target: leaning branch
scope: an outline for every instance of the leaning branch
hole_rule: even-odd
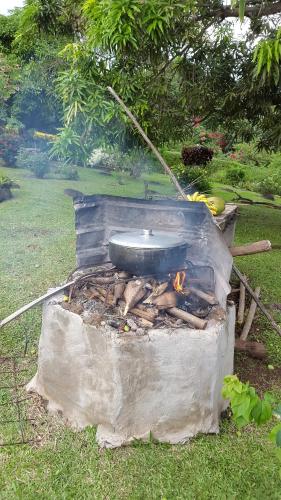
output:
[[[257,4],[253,5],[246,6],[244,16],[250,18],[259,18],[265,16],[269,16],[281,13],[281,3],[279,0],[278,2],[268,3],[263,3],[261,2]],[[213,17],[219,17],[223,19],[231,17],[239,17],[239,8],[233,8],[229,5],[225,6],[213,12]]]
[[[259,18],[265,16],[270,16],[275,15],[281,13],[281,1],[278,1],[270,3],[265,3],[261,1],[255,2],[257,1],[253,0],[250,4],[245,6],[244,16],[250,18]],[[240,18],[239,8],[234,8],[230,5],[226,5],[221,7],[218,9],[211,10],[203,14],[194,15],[190,18],[192,22],[201,21],[208,18],[219,19],[223,20],[227,18]]]

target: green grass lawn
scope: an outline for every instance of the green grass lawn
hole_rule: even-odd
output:
[[[53,425],[50,419],[51,433],[42,446],[24,446],[0,448],[0,498],[39,498],[45,499],[76,498],[115,499],[119,498],[142,499],[150,498],[227,499],[237,498],[250,499],[281,499],[280,465],[275,456],[273,447],[267,437],[268,428],[248,428],[238,435],[232,424],[227,421],[222,422],[221,434],[217,436],[200,436],[184,446],[157,445],[153,443],[115,450],[99,450],[95,442],[95,430],[89,428],[78,434],[59,424]],[[21,186],[13,199],[0,205],[1,264],[0,283],[0,318],[5,316],[42,293],[49,287],[65,279],[75,266],[75,246],[74,215],[71,199],[63,195],[63,190],[70,187],[89,194],[96,193],[137,196],[143,196],[143,178],[136,181],[128,177],[125,184],[119,185],[117,176],[107,177],[90,170],[79,170],[80,180],[76,182],[32,179],[27,177],[26,171],[6,169],[9,176],[18,180]],[[240,269],[248,275],[253,286],[262,285],[262,299],[268,304],[281,302],[280,249],[268,253],[236,259]],[[235,242],[244,243],[262,239],[270,239],[275,245],[281,245],[281,211],[256,207],[241,207]],[[30,311],[1,331],[0,336],[0,356],[22,352],[26,336],[29,340],[28,357],[36,354],[40,330],[41,312],[38,308]],[[262,369],[266,379],[270,379],[272,372],[267,367],[267,363],[273,364],[276,370],[281,364],[281,341],[259,315],[254,336],[265,341],[270,357]],[[160,184],[151,188],[168,195],[174,193],[167,177],[155,173],[150,179]],[[237,371],[242,364],[247,364],[249,358],[238,356],[237,361]],[[275,383],[273,390],[280,393],[280,387]],[[216,185],[215,192],[219,192],[220,186]],[[224,193],[227,199],[230,193]]]

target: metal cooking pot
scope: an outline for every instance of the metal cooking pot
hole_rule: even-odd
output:
[[[109,256],[112,263],[118,268],[136,275],[159,274],[182,268],[186,257],[186,253],[188,246],[184,240],[176,235],[169,233],[144,229],[139,231],[114,234],[109,241]]]

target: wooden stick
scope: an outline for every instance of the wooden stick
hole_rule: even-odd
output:
[[[192,287],[187,287],[189,288],[185,288],[183,292],[188,294],[191,293],[202,299],[206,302],[211,305],[215,305],[219,303],[218,302],[217,298],[213,295],[194,288]]]
[[[252,299],[246,321],[245,322],[241,335],[240,334],[240,339],[245,341],[247,338],[251,328],[255,314],[257,306],[256,302]],[[257,297],[259,298],[260,294],[260,287],[257,287],[254,292]]]
[[[107,89],[116,100],[121,106],[128,116],[132,121],[134,125],[155,155],[163,167],[165,171],[169,176],[172,182],[175,186],[178,192],[179,192],[183,199],[186,199],[186,196],[178,181],[173,173],[157,149],[150,140],[134,116],[129,109],[122,100],[112,88],[112,87],[108,86]]]
[[[253,290],[248,284],[244,278],[242,274],[237,267],[233,263],[233,270],[235,273],[243,283],[246,289],[250,294],[257,304],[257,305],[269,321],[271,323],[272,327],[277,333],[280,337],[281,335],[281,329],[279,325],[278,325],[270,314],[267,310],[264,305],[259,299],[256,295]]]
[[[149,321],[152,323],[154,322],[156,317],[155,314],[147,310],[143,310],[141,307],[135,306],[137,307],[132,308],[129,312]],[[93,291],[93,296],[97,297],[99,294],[99,297],[101,301],[110,305],[114,305],[114,297],[110,294],[109,293],[106,299],[107,291],[103,289],[99,289],[94,292]],[[125,302],[123,301],[118,302],[121,306],[125,306]]]
[[[10,322],[15,319],[28,310],[41,303],[45,300],[55,295],[65,289],[71,286],[75,283],[75,280],[72,281],[67,283],[55,289],[50,291],[36,299],[22,307],[4,319],[0,322],[0,328],[4,327],[6,325]]]
[[[268,240],[263,240],[254,243],[241,246],[230,247],[230,251],[233,257],[234,256],[242,256],[247,255],[264,252],[268,251],[272,249],[271,242]]]
[[[155,297],[152,301],[153,304],[159,309],[165,309],[169,308],[174,307],[177,305],[177,295],[175,291],[169,291],[163,293],[157,297]]]
[[[167,313],[184,321],[199,329],[205,329],[207,324],[207,320],[203,320],[187,312],[182,310],[175,307],[174,307],[167,309]]]
[[[242,281],[240,281],[240,286],[239,305],[238,309],[237,320],[238,324],[243,324],[244,320],[245,304],[245,292],[246,290],[244,285]]]
[[[143,310],[137,307],[130,309],[129,313],[131,313],[144,319],[148,321],[153,324],[155,320],[155,315],[152,313],[148,311]]]

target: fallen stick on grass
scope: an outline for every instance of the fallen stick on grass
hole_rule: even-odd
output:
[[[233,257],[234,256],[241,256],[254,254],[269,251],[272,249],[271,242],[268,240],[264,240],[256,242],[249,244],[238,246],[230,247],[229,249]]]
[[[250,294],[252,298],[253,298],[257,305],[269,321],[271,323],[272,327],[278,334],[281,338],[281,327],[276,323],[274,319],[267,310],[264,305],[259,299],[254,292],[245,279],[242,274],[236,266],[237,265],[233,264],[233,270],[240,280],[244,285],[246,289]]]

